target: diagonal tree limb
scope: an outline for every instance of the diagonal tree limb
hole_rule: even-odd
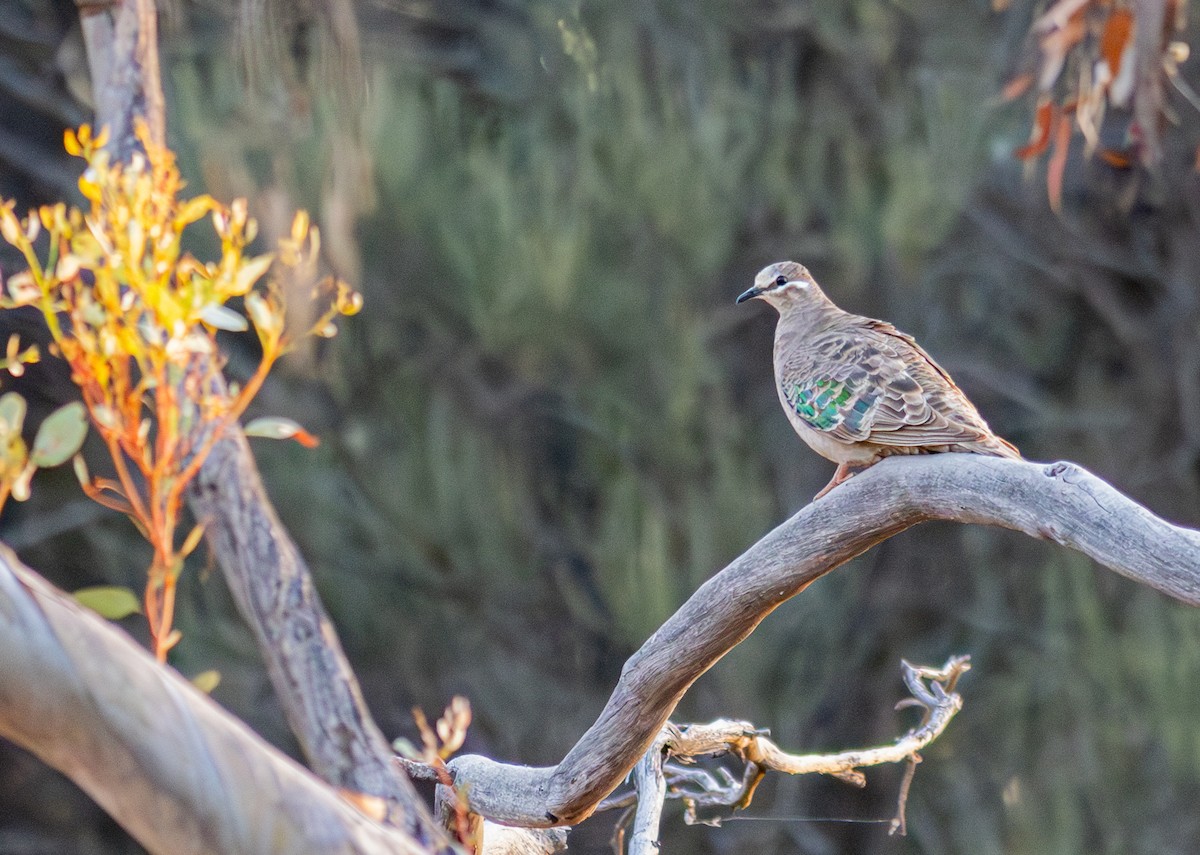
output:
[[[145,847],[157,855],[199,855],[223,853],[378,855],[429,851],[402,831],[373,822],[343,799],[330,787],[268,744],[172,670],[162,667],[124,632],[78,604],[23,565],[7,547],[0,544],[0,735],[26,748],[76,782]]]
[[[1082,468],[1070,463],[1039,464],[973,455],[943,454],[884,460],[801,510],[708,581],[628,660],[612,696],[594,724],[557,766],[536,768],[505,765],[481,756],[461,756],[448,764],[459,787],[466,786],[472,810],[496,822],[534,826],[570,825],[585,819],[622,780],[650,746],[685,691],[702,674],[751,632],[764,617],[814,580],[904,529],[928,520],[945,520],[1003,527],[1076,549],[1116,572],[1191,605],[1200,605],[1200,533],[1167,523]]]
[[[427,844],[442,838],[367,709],[358,684],[312,582],[308,568],[267,497],[245,437],[234,427],[213,449],[188,492],[193,513],[204,522],[209,543],[242,614],[254,632],[291,727],[315,772],[337,787],[382,798],[390,805],[392,818]]]

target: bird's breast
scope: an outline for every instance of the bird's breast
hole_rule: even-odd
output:
[[[865,465],[878,459],[881,449],[873,443],[864,442],[848,443],[838,440],[826,432],[813,428],[796,413],[788,399],[781,384],[777,381],[776,386],[781,404],[794,430],[806,444],[821,456],[836,463],[846,463],[852,465]]]

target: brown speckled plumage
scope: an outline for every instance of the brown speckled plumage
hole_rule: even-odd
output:
[[[782,262],[766,267],[756,278],[754,287],[739,297],[739,302],[756,297],[769,301],[780,313],[775,342],[775,372],[780,400],[796,432],[817,452],[840,465],[834,477],[818,497],[851,476],[851,467],[866,467],[889,455],[956,451],[1019,458],[1018,450],[993,432],[948,374],[909,336],[885,322],[847,313],[832,303],[803,266],[793,262]]]

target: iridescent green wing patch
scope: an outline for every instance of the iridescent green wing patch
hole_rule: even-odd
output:
[[[874,402],[874,395],[861,394],[863,382],[854,378],[838,380],[827,377],[817,377],[793,384],[787,395],[788,401],[800,418],[815,429],[827,432],[842,428],[838,433],[860,434]]]

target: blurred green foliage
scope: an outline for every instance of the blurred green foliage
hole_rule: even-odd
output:
[[[385,733],[413,736],[409,707],[439,710],[453,693],[467,694],[477,716],[466,748],[527,763],[556,762],[598,713],[626,657],[705,579],[814,494],[830,469],[797,441],[777,407],[769,360],[772,317],[731,303],[762,264],[788,257],[804,261],[844,307],[889,318],[915,335],[959,380],[995,427],[1035,459],[1074,458],[1174,519],[1199,524],[1198,306],[1197,183],[1189,170],[1198,121],[1184,112],[1159,183],[1072,161],[1061,220],[1048,213],[1041,181],[1024,181],[1010,151],[1028,134],[1028,106],[998,104],[1033,11],[1027,3],[996,15],[986,3],[778,2],[480,4],[442,0],[419,17],[399,4],[355,4],[356,28],[329,9],[275,10],[255,27],[179,4],[164,37],[171,135],[196,191],[249,196],[269,241],[273,213],[308,206],[321,226],[333,271],[360,281],[367,306],[331,348],[302,353],[264,393],[263,412],[295,418],[323,437],[319,450],[259,442],[264,479],[308,558]],[[953,652],[973,654],[963,712],[917,772],[906,840],[887,839],[885,825],[781,821],[688,829],[670,812],[662,833],[667,852],[1184,853],[1200,850],[1199,616],[1049,545],[994,531],[930,525],[897,537],[790,601],[695,686],[676,718],[747,717],[796,750],[886,742],[905,729],[897,660],[940,662]],[[216,575],[186,573],[177,667],[223,674],[214,696],[280,745],[292,746],[249,639]],[[30,516],[63,496],[49,483],[10,525],[29,560],[66,586],[130,582],[115,526],[101,521],[34,538]],[[824,780],[768,780],[749,813],[763,817],[890,817],[899,772],[879,770],[865,792]],[[573,834],[577,851],[605,851],[611,818],[600,816]]]

